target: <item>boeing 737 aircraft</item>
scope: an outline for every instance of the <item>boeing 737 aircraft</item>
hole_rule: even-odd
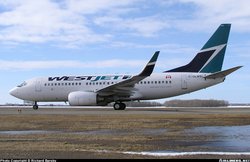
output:
[[[37,102],[56,102],[60,101],[64,102],[68,101],[71,106],[87,106],[98,105],[103,106],[114,101],[114,110],[124,110],[127,106],[122,102],[127,101],[160,99],[188,93],[209,87],[215,85],[224,81],[226,76],[242,67],[240,66],[221,71],[228,40],[231,24],[221,24],[212,36],[201,49],[191,62],[186,65],[160,73],[152,73],[159,54],[157,50],[140,74],[134,75],[120,74],[122,75],[91,75],[69,76],[55,76],[34,78],[26,81],[14,88],[10,92],[11,95],[23,100],[34,101],[33,109],[38,109]]]

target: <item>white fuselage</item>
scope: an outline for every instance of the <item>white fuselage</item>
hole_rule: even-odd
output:
[[[84,76],[73,76],[51,77],[44,77],[34,78],[27,81],[23,84],[11,90],[10,93],[14,96],[21,99],[26,100],[39,102],[68,101],[68,97],[71,92],[79,91],[94,92],[98,91],[98,90],[128,79],[132,77],[132,75],[129,75],[106,75]],[[179,95],[192,92],[198,90],[223,82],[225,78],[209,79],[203,78],[210,73],[184,73],[180,72],[172,73],[155,73],[139,82],[135,84],[134,89],[134,93],[128,98],[118,98],[121,100],[148,100],[165,98]]]

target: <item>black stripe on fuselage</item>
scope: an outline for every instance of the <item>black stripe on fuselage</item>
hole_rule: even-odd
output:
[[[199,72],[200,70],[212,55],[215,51],[216,50],[211,50],[209,51],[201,52],[197,54],[193,60],[188,64],[184,66],[179,67],[168,71],[163,71],[166,72]]]

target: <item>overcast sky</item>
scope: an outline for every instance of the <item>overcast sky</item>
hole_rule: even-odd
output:
[[[9,95],[8,91],[25,80],[39,76],[75,75],[120,73],[133,74],[139,73],[155,51],[161,50],[154,72],[160,72],[186,64],[192,59],[221,23],[232,23],[228,45],[225,57],[223,69],[241,65],[245,67],[227,77],[225,82],[210,88],[189,94],[159,101],[163,102],[172,99],[223,99],[233,103],[237,102],[250,103],[250,15],[250,0],[132,0],[41,0],[37,1],[31,0],[0,0],[0,69],[1,79],[0,104],[9,103],[21,103],[23,102]]]

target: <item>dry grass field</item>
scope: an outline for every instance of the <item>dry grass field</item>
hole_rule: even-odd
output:
[[[124,111],[115,111],[112,109],[48,109],[43,108],[36,111],[31,109],[22,109],[22,112],[18,112],[17,109],[1,108],[0,111],[0,158],[57,158],[55,159],[96,158],[222,158],[221,155],[188,156],[176,157],[161,157],[128,154],[122,153],[130,150],[130,152],[171,150],[176,151],[211,151],[211,147],[202,144],[212,140],[218,135],[214,134],[190,134],[185,131],[196,127],[211,126],[231,126],[250,125],[250,109],[230,108],[169,108],[155,109],[131,108]],[[246,156],[228,156],[223,158],[250,158]]]

